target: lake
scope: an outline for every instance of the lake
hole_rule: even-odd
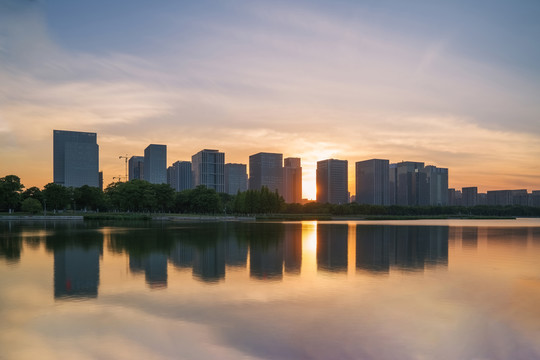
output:
[[[407,221],[266,222],[181,223],[171,222],[0,222],[0,359],[406,359],[540,359],[540,219],[509,220],[429,220]]]

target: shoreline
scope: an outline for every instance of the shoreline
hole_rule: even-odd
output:
[[[139,221],[196,222],[223,222],[246,221],[357,221],[420,220],[450,220],[454,219],[459,220],[516,220],[517,216],[483,216],[465,215],[461,216],[451,215],[435,215],[431,216],[411,215],[413,216],[403,215],[398,216],[388,215],[375,216],[371,215],[365,216],[358,215],[354,216],[334,216],[327,214],[280,214],[266,215],[244,216],[222,215],[169,215],[159,214],[153,215],[149,214],[117,213],[106,213],[102,214],[68,215],[0,215],[0,221],[92,221],[96,220]]]

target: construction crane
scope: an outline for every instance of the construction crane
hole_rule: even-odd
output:
[[[124,159],[125,161],[125,178],[124,176],[126,183],[128,180],[128,161],[129,155],[127,154],[125,155],[121,155],[120,154],[119,159]]]

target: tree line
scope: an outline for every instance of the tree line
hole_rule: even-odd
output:
[[[19,211],[30,213],[71,210],[78,211],[118,211],[122,212],[222,214],[325,214],[341,216],[356,215],[379,216],[467,215],[478,216],[531,216],[540,217],[540,207],[532,207],[515,205],[509,206],[492,206],[480,205],[472,207],[458,206],[381,206],[352,203],[339,205],[310,202],[303,204],[289,204],[276,192],[272,192],[264,186],[259,190],[249,190],[232,195],[217,192],[204,186],[199,186],[193,189],[177,192],[167,184],[152,184],[143,180],[133,180],[126,182],[117,182],[109,184],[105,190],[85,185],[77,188],[66,187],[50,182],[41,189],[35,187],[25,188],[17,175],[8,175],[0,179],[0,211],[6,212]]]

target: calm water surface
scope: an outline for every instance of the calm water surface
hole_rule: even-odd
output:
[[[519,219],[494,221],[451,220],[446,221],[339,222],[235,223],[154,223],[0,222],[0,359],[368,359],[540,359],[540,219]]]

